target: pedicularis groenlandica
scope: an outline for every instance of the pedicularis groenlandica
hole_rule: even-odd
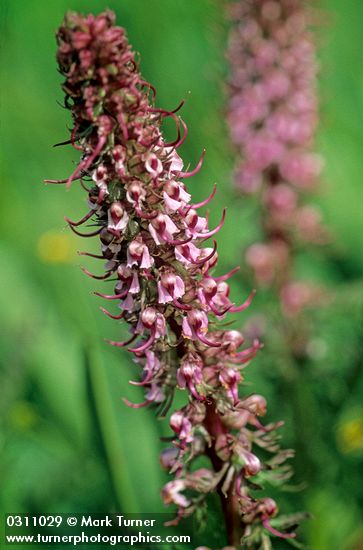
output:
[[[252,270],[258,286],[271,288],[277,292],[283,314],[289,318],[296,317],[307,308],[322,302],[323,291],[307,280],[297,280],[295,271],[296,255],[308,245],[328,243],[328,232],[322,224],[322,216],[317,208],[306,203],[306,197],[315,189],[323,164],[321,157],[312,150],[318,120],[317,77],[318,68],[311,24],[315,20],[307,2],[300,0],[235,0],[228,5],[231,27],[229,39],[228,57],[230,65],[229,102],[228,120],[231,138],[235,146],[236,160],[234,179],[236,189],[246,195],[257,195],[257,223],[260,227],[261,240],[252,244],[246,251],[246,262]]]
[[[178,108],[171,111],[155,107],[155,88],[143,79],[123,28],[115,26],[114,14],[108,11],[97,16],[69,13],[57,34],[59,69],[64,78],[65,106],[71,111],[73,122],[69,143],[80,152],[81,158],[74,172],[65,180],[47,180],[52,183],[64,183],[68,186],[77,179],[86,191],[89,210],[82,220],[76,222],[66,219],[73,232],[86,237],[97,235],[100,241],[100,255],[87,254],[105,260],[105,273],[96,277],[85,269],[87,274],[97,279],[117,278],[113,294],[97,294],[120,309],[118,313],[103,309],[105,315],[129,325],[130,337],[126,342],[109,342],[114,346],[128,348],[138,366],[139,381],[133,383],[145,388],[145,402],[138,404],[126,403],[135,408],[150,405],[161,415],[166,414],[177,388],[184,390],[187,397],[185,407],[171,413],[170,426],[174,433],[172,445],[162,453],[161,461],[174,477],[162,490],[164,503],[177,505],[177,522],[205,504],[209,493],[218,492],[221,498],[229,544],[238,546],[241,540],[253,548],[269,542],[269,533],[283,538],[295,537],[290,533],[281,533],[273,527],[278,506],[270,497],[256,497],[258,485],[272,477],[274,482],[282,481],[290,475],[289,469],[281,464],[293,453],[279,450],[276,424],[262,425],[259,418],[265,414],[266,402],[262,396],[250,393],[240,396],[238,390],[244,378],[244,369],[259,349],[259,341],[243,349],[244,339],[240,331],[221,328],[227,313],[243,311],[251,303],[252,295],[240,306],[232,302],[227,281],[235,272],[215,276],[217,261],[217,244],[204,246],[205,241],[215,235],[224,222],[225,212],[216,228],[209,229],[207,218],[198,213],[215,195],[215,187],[207,199],[194,204],[184,182],[200,169],[204,154],[194,170],[183,171],[183,162],[177,152],[187,136],[186,124],[177,115]],[[178,137],[172,142],[166,144],[161,129],[162,122],[168,116],[175,121]],[[196,468],[194,460],[203,455],[209,458],[210,467]],[[84,234],[77,228],[91,219],[96,229]]]

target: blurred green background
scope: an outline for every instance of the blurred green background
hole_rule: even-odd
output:
[[[204,146],[208,149],[204,167],[189,186],[195,199],[205,198],[215,180],[219,187],[210,220],[218,221],[222,207],[228,206],[228,220],[219,236],[220,274],[242,261],[242,249],[255,235],[253,209],[246,200],[236,200],[231,183],[233,160],[223,119],[224,106],[223,83],[228,71],[224,56],[226,33],[221,0],[2,0],[0,37],[2,53],[1,96],[1,170],[0,373],[0,467],[1,481],[0,510],[4,512],[76,512],[97,511],[152,512],[165,511],[158,494],[167,477],[159,468],[160,437],[167,429],[149,410],[134,411],[123,404],[122,397],[141,402],[142,392],[126,383],[136,375],[129,356],[106,345],[104,337],[119,339],[123,329],[99,312],[100,300],[91,294],[96,285],[79,270],[80,260],[75,251],[91,248],[65,228],[64,214],[76,220],[85,212],[84,195],[75,184],[69,192],[62,186],[44,186],[43,179],[68,177],[78,156],[69,148],[52,149],[52,144],[68,139],[69,114],[56,103],[63,100],[56,68],[54,34],[67,9],[98,13],[108,7],[116,11],[118,24],[125,26],[134,49],[140,52],[142,74],[158,88],[157,105],[173,109],[183,97],[187,99],[182,115],[189,127],[189,137],[182,151],[185,162],[195,164]],[[267,394],[270,420],[286,419],[282,434],[286,445],[296,445],[302,454],[295,459],[296,485],[306,480],[304,491],[284,493],[280,499],[282,510],[308,509],[314,516],[301,530],[302,538],[314,550],[363,550],[362,500],[363,471],[363,321],[363,182],[363,68],[362,59],[363,3],[352,0],[325,0],[318,5],[320,24],[316,32],[321,64],[321,122],[317,146],[327,161],[320,195],[312,199],[320,206],[336,240],[327,250],[308,251],[297,268],[321,282],[335,298],[311,319],[313,336],[310,363],[303,373],[290,377],[276,342],[247,368],[255,392]],[[263,292],[238,322],[243,323],[254,313],[264,311]],[[248,283],[237,276],[233,289],[236,300],[248,292]],[[208,544],[212,523],[202,539]],[[273,548],[286,548],[285,542],[277,541]],[[108,283],[96,283],[98,290]]]

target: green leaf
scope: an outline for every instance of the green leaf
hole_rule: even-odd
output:
[[[145,409],[135,410],[128,407],[122,402],[121,397],[128,391],[128,380],[136,375],[130,370],[134,367],[130,357],[119,353],[114,353],[106,347],[102,348],[93,343],[86,350],[87,364],[92,394],[114,487],[119,503],[124,511],[128,513],[141,513],[163,511],[161,502],[160,493],[164,480],[159,463],[159,453],[158,432],[156,428],[156,419],[151,411]],[[143,401],[143,397],[138,390],[135,400]]]

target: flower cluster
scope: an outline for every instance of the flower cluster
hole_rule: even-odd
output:
[[[243,379],[243,370],[261,346],[257,340],[249,347],[242,349],[244,338],[239,331],[222,329],[220,323],[228,312],[242,312],[251,302],[253,294],[238,306],[232,302],[227,281],[234,272],[218,276],[213,275],[218,260],[217,245],[205,246],[205,241],[217,233],[224,223],[224,216],[215,228],[209,230],[207,218],[198,212],[214,197],[216,189],[203,202],[193,203],[183,181],[201,169],[204,153],[194,170],[185,171],[177,150],[187,136],[186,124],[176,115],[177,109],[169,111],[154,107],[155,89],[143,80],[123,29],[114,25],[114,14],[108,11],[97,16],[69,13],[57,33],[59,70],[64,77],[65,106],[71,110],[74,123],[69,142],[81,153],[81,160],[69,179],[46,181],[68,184],[78,179],[88,195],[89,212],[78,222],[66,218],[70,228],[77,234],[86,237],[98,235],[101,247],[100,255],[82,253],[105,261],[105,271],[100,277],[84,270],[91,277],[106,280],[112,277],[116,282],[113,293],[97,295],[118,306],[119,313],[103,309],[104,313],[129,325],[130,338],[123,342],[109,341],[112,345],[129,349],[141,370],[139,381],[131,382],[145,388],[145,402],[138,404],[126,403],[136,408],[151,404],[162,414],[169,410],[176,387],[187,391],[187,405],[171,414],[170,425],[175,435],[172,446],[162,453],[161,462],[176,477],[163,488],[164,503],[178,505],[178,518],[191,514],[212,490],[222,496],[228,524],[231,508],[240,519],[230,538],[234,541],[263,527],[282,538],[294,535],[278,533],[270,524],[270,519],[277,514],[277,505],[270,498],[257,498],[251,494],[252,480],[264,469],[264,478],[272,471],[275,479],[288,477],[289,473],[281,464],[292,453],[279,451],[273,425],[263,426],[258,418],[266,412],[265,398],[255,394],[239,397],[238,386]],[[167,116],[176,122],[177,136],[173,142],[165,143],[160,126]],[[210,459],[211,468],[194,469],[194,458],[206,454]],[[77,228],[90,220],[96,229],[84,233]],[[268,456],[264,461],[256,455],[261,447]]]
[[[307,282],[294,281],[291,275],[295,243],[324,243],[327,239],[327,233],[321,222],[321,213],[314,207],[303,203],[304,195],[314,189],[322,167],[322,159],[312,151],[313,139],[317,123],[317,110],[316,85],[317,64],[305,3],[300,0],[239,0],[230,5],[230,15],[233,22],[228,53],[231,68],[230,97],[228,119],[232,140],[236,147],[240,158],[235,170],[235,185],[242,193],[259,194],[259,203],[264,241],[253,244],[246,252],[246,261],[253,271],[258,284],[264,286],[275,286],[280,289],[280,298],[284,314],[294,316],[307,306],[315,303],[320,295],[320,291]]]

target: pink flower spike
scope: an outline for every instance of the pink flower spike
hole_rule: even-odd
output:
[[[231,301],[227,280],[237,269],[215,278],[211,275],[218,262],[217,243],[213,236],[225,222],[225,208],[218,226],[210,230],[208,214],[200,216],[198,208],[206,207],[216,195],[216,183],[207,198],[194,204],[182,178],[189,178],[201,169],[205,155],[205,149],[195,167],[185,171],[183,159],[178,153],[187,136],[187,126],[174,111],[154,108],[155,89],[141,77],[139,66],[124,29],[115,25],[115,15],[109,10],[96,16],[69,12],[57,34],[59,69],[63,77],[63,89],[72,96],[64,102],[72,116],[69,144],[81,151],[76,168],[64,184],[79,179],[87,195],[87,214],[78,221],[66,220],[72,231],[84,223],[89,236],[98,235],[99,254],[80,253],[103,260],[103,272],[98,276],[83,268],[85,273],[96,279],[112,281],[110,294],[94,293],[107,300],[116,300],[117,315],[101,307],[104,314],[128,327],[128,340],[108,340],[110,345],[129,350],[138,370],[130,384],[142,388],[144,395],[137,404],[125,399],[123,403],[135,409],[152,405],[157,416],[170,418],[170,437],[163,438],[173,446],[161,460],[173,478],[164,488],[162,494],[165,503],[177,506],[177,522],[205,505],[210,493],[220,493],[222,506],[236,518],[232,530],[227,526],[229,544],[236,547],[245,543],[245,533],[259,545],[263,537],[262,520],[277,515],[277,503],[255,493],[248,478],[263,469],[266,480],[274,466],[274,456],[265,466],[257,452],[266,460],[264,450],[275,454],[277,467],[282,463],[274,430],[277,424],[270,423],[263,427],[258,419],[267,408],[262,397],[252,397],[242,384],[245,366],[261,346],[257,340],[247,347],[243,335],[221,319],[228,311],[242,311],[250,304],[251,296],[238,308]],[[267,66],[268,84],[255,82],[252,87],[244,86],[236,107],[243,119],[234,130],[234,136],[250,137],[253,147],[248,147],[250,176],[259,177],[258,169],[273,161],[275,167],[286,149],[270,135],[275,131],[292,139],[308,134],[306,118],[298,129],[292,113],[276,108],[267,127],[260,131],[262,119],[270,112],[265,109],[264,93],[278,102],[282,94],[293,89],[283,64],[263,36],[257,37],[247,20],[238,30],[249,35],[259,60],[251,71]],[[263,200],[280,221],[287,219],[286,214],[295,215],[294,190],[292,194],[278,187]],[[318,217],[300,211],[300,226],[314,233]],[[176,135],[169,144],[162,129],[165,116],[176,124]],[[276,14],[276,2],[262,0],[261,17],[273,22],[266,12]],[[301,150],[296,142],[292,161],[284,169],[297,172]],[[180,389],[184,391],[184,407],[171,409],[174,396]],[[291,109],[303,102],[308,113],[309,98],[291,97]],[[283,253],[276,254],[276,245],[268,256],[274,269]],[[237,8],[250,9],[255,3],[235,0]],[[246,340],[252,340],[257,335],[249,331]],[[304,172],[312,172],[304,161]],[[292,28],[300,25],[292,20]]]

